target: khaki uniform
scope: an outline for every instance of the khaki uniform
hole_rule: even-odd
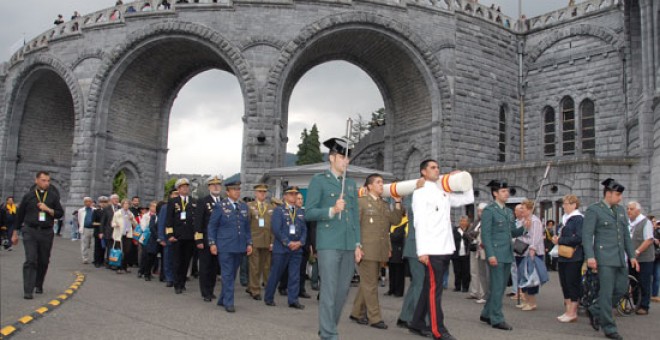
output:
[[[380,264],[388,261],[391,248],[389,233],[391,225],[398,225],[402,218],[402,210],[399,204],[394,210],[390,210],[389,204],[381,199],[374,199],[370,194],[358,199],[359,214],[361,237],[364,255],[359,265],[360,285],[353,307],[352,315],[357,318],[361,318],[365,311],[370,325],[382,321],[378,298],[378,284]]]
[[[271,259],[271,253],[270,249],[274,239],[271,228],[271,219],[275,205],[267,201],[260,203],[253,201],[248,204],[249,220],[253,243],[253,253],[248,257],[249,263],[249,283],[248,290],[251,295],[255,295],[260,294],[262,277],[264,284],[268,282],[268,276],[270,271]]]

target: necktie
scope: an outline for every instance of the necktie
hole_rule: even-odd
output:
[[[235,211],[236,210],[238,210],[238,204],[237,203],[233,203]]]
[[[342,176],[338,176],[337,178],[339,182],[340,181],[341,183],[342,179]]]

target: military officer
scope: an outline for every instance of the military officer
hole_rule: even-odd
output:
[[[348,292],[355,267],[354,262],[359,263],[363,254],[360,241],[359,209],[357,199],[357,187],[354,180],[348,178],[342,179],[349,164],[350,149],[346,141],[339,138],[331,138],[323,143],[329,150],[329,156],[330,168],[324,172],[316,175],[311,179],[308,189],[306,213],[306,219],[317,222],[316,241],[319,271],[323,281],[321,285],[319,309],[319,334],[322,339],[338,339],[337,327]],[[345,181],[344,192],[342,197],[342,181]]]
[[[253,243],[253,253],[248,257],[249,263],[249,285],[247,291],[255,300],[261,300],[261,294],[260,294],[262,282],[265,284],[268,280],[271,263],[271,252],[273,248],[273,236],[271,230],[271,218],[273,214],[274,205],[265,199],[269,188],[266,184],[259,184],[254,186],[255,194],[255,201],[248,203],[250,226]]]
[[[285,204],[277,207],[274,211],[272,217],[272,232],[274,236],[272,265],[270,275],[266,289],[264,298],[266,305],[275,306],[274,296],[277,285],[285,271],[288,271],[287,289],[289,307],[297,309],[304,309],[304,305],[300,304],[298,300],[300,279],[300,264],[302,260],[303,248],[305,245],[307,230],[304,217],[304,211],[296,206],[297,195],[299,191],[297,187],[288,187],[285,191]]]
[[[525,228],[517,228],[512,210],[505,205],[510,195],[507,182],[503,180],[493,180],[486,185],[491,188],[491,193],[495,200],[482,211],[481,230],[482,242],[490,268],[489,273],[490,293],[481,313],[480,321],[490,324],[494,328],[504,330],[512,330],[512,326],[505,322],[502,310],[502,299],[507,282],[513,260],[513,252],[511,239],[520,236],[525,232]]]
[[[169,199],[167,207],[166,236],[173,248],[174,282],[175,293],[180,294],[185,290],[188,268],[195,248],[194,235],[195,230],[194,223],[194,214],[197,207],[196,200],[189,196],[190,187],[190,183],[187,178],[180,178],[174,184],[180,196]]]
[[[402,216],[401,198],[394,198],[395,204],[394,209],[390,209],[389,205],[382,199],[383,187],[383,177],[378,174],[371,174],[366,178],[365,185],[368,194],[358,199],[360,226],[364,255],[359,265],[360,284],[358,292],[354,301],[353,309],[350,318],[359,323],[369,323],[372,327],[380,329],[388,329],[382,318],[378,298],[378,290],[380,263],[388,261],[391,253],[391,247],[389,234],[390,226],[400,224]],[[364,317],[366,311],[366,320]]]
[[[199,200],[195,214],[195,241],[199,254],[199,278],[200,292],[204,301],[209,302],[217,297],[213,294],[219,269],[219,263],[216,255],[211,254],[208,241],[208,233],[207,229],[210,218],[215,206],[220,203],[221,199],[220,195],[221,191],[221,185],[223,180],[222,176],[215,175],[207,180],[207,184],[210,194]]]
[[[609,178],[601,183],[604,187],[603,192],[603,200],[588,207],[584,219],[582,240],[588,267],[598,271],[600,285],[598,302],[588,308],[588,314],[592,327],[597,331],[601,326],[607,338],[614,339],[622,339],[618,332],[612,313],[612,302],[617,301],[626,291],[628,284],[628,270],[626,260],[626,255],[630,260],[631,266],[639,272],[639,266],[633,246],[631,241],[626,212],[620,204],[625,187],[613,179]]]
[[[237,181],[226,182],[227,197],[215,206],[208,225],[208,238],[211,254],[218,255],[223,283],[221,293],[217,304],[224,307],[227,312],[235,313],[234,300],[234,285],[237,271],[245,254],[249,256],[252,252],[252,240],[248,217],[248,206],[240,200],[241,191],[240,187],[241,183]]]

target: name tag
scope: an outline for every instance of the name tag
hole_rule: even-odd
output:
[[[45,222],[46,220],[46,213],[42,211],[40,212],[39,212],[38,216],[38,220],[41,222]]]
[[[180,220],[186,220],[186,211],[182,211],[180,214]]]
[[[291,235],[295,235],[296,231],[295,225],[291,224],[290,226],[289,224],[289,234]]]
[[[259,227],[261,228],[265,227],[265,219],[263,218],[259,218]]]

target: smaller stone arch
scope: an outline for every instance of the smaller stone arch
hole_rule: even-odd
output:
[[[552,34],[542,40],[533,48],[529,54],[530,61],[533,63],[540,57],[542,53],[558,42],[567,38],[577,36],[592,36],[597,38],[610,45],[619,51],[623,48],[623,43],[620,35],[610,29],[604,27],[587,24],[580,24],[563,29],[554,31]]]
[[[144,174],[142,169],[138,165],[137,159],[132,156],[127,156],[115,162],[105,171],[104,176],[106,183],[112,183],[116,174],[123,170],[127,177],[128,183],[128,189],[127,193],[128,197],[136,196],[140,196],[143,191],[143,184]]]
[[[106,56],[103,50],[101,49],[86,49],[79,52],[77,59],[71,63],[70,67],[71,69],[75,69],[79,64],[88,59],[97,59],[102,60]]]
[[[419,165],[424,158],[425,157],[421,150],[417,145],[414,144],[410,146],[405,154],[405,162],[403,163],[404,167],[401,171],[401,174],[404,180],[410,179],[408,177],[414,178],[418,177],[419,171]],[[412,176],[414,172],[415,176]]]
[[[248,37],[245,41],[240,44],[239,49],[243,51],[256,46],[263,45],[269,46],[277,50],[281,50],[285,46],[286,42],[278,38],[273,36],[263,35],[255,36]]]

